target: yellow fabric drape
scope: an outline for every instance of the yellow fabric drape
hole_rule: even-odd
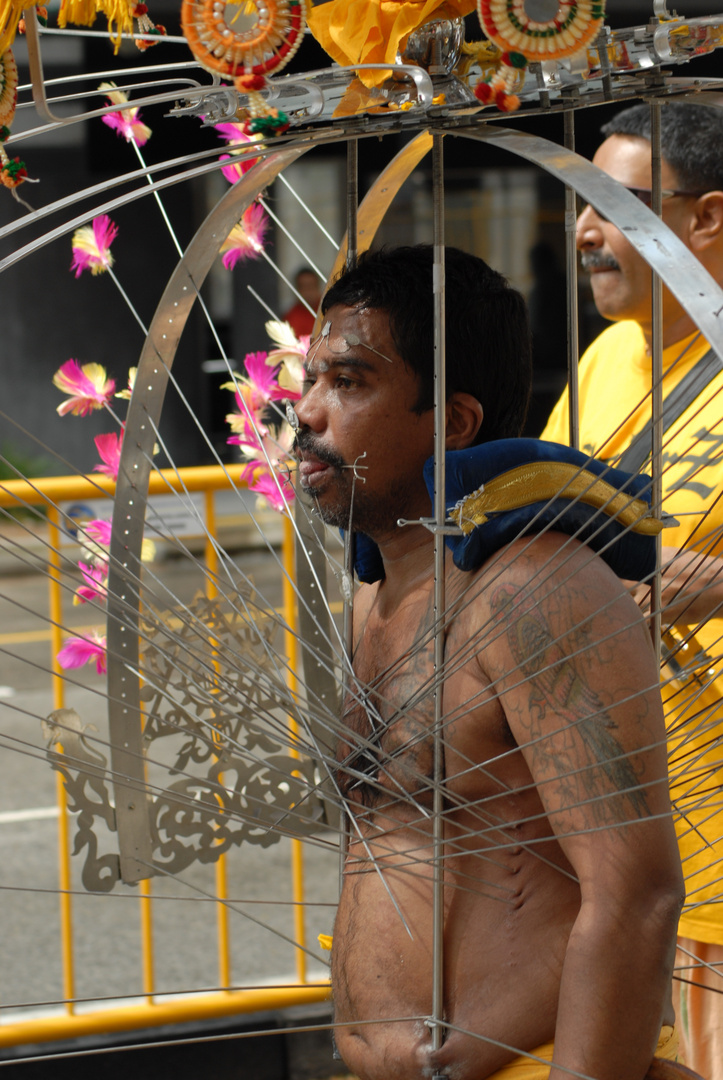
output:
[[[307,22],[312,33],[333,60],[344,66],[358,64],[385,63],[394,64],[396,55],[410,33],[432,17],[445,18],[457,18],[473,12],[476,0],[331,0],[308,11]],[[387,72],[360,72],[359,76],[366,86],[378,86],[387,76]]]
[[[534,1057],[544,1059],[539,1061],[525,1055],[521,1055],[491,1075],[487,1080],[548,1080],[554,1049],[554,1042],[549,1042],[538,1047],[530,1052]],[[676,1061],[678,1056],[679,1038],[676,1030],[670,1026],[663,1026],[655,1052],[655,1056],[670,1061]]]
[[[133,21],[132,10],[134,6],[133,0],[62,0],[58,15],[58,24],[62,29],[69,23],[81,26],[91,26],[99,13],[105,14],[108,20],[109,35],[117,53],[121,43],[121,34],[133,32]]]
[[[25,6],[27,6],[27,0],[0,0],[0,57],[12,46],[20,19]]]

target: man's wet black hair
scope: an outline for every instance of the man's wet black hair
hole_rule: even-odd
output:
[[[705,105],[669,102],[660,107],[662,157],[674,172],[681,188],[687,191],[704,193],[723,189],[723,109]],[[644,103],[621,111],[600,129],[606,138],[613,135],[634,136],[651,141],[650,107]]]
[[[484,418],[475,443],[518,436],[524,424],[530,395],[532,365],[529,327],[525,299],[500,275],[479,258],[452,247],[445,248],[446,306],[446,396],[458,391],[472,394],[483,406]],[[393,248],[362,254],[356,268],[342,272],[322,299],[322,314],[335,305],[381,309],[388,313],[393,342],[406,367],[420,377],[420,392],[415,411],[422,412],[433,407],[434,338],[433,251],[431,244]]]

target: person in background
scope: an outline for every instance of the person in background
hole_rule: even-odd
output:
[[[321,287],[316,273],[308,267],[303,267],[297,271],[294,280],[294,284],[298,292],[315,313],[318,309],[321,298]],[[288,322],[298,338],[311,335],[314,325],[315,317],[299,299],[297,302],[282,315],[282,321]]]

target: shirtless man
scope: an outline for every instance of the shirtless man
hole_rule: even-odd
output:
[[[338,784],[354,817],[331,956],[337,1044],[347,1066],[363,1080],[418,1080],[440,1074],[459,1080],[484,1080],[528,1050],[548,1063],[524,1076],[562,1080],[571,1073],[603,1080],[642,1080],[655,1053],[671,1056],[670,980],[683,887],[667,792],[664,731],[655,658],[637,607],[610,569],[588,550],[556,532],[512,542],[476,571],[463,573],[447,561],[445,669],[443,678],[445,878],[443,1042],[433,1051],[429,1022],[432,1006],[432,825],[433,539],[425,526],[396,524],[431,514],[422,468],[433,449],[432,250],[424,247],[376,253],[335,283],[322,302],[324,332],[308,351],[306,393],[297,405],[300,479],[324,520],[375,540],[383,561],[382,580],[359,588],[354,608],[354,674],[339,747]],[[446,250],[447,385],[446,444],[448,451],[519,434],[529,394],[529,344],[523,301],[499,275],[473,256]]]

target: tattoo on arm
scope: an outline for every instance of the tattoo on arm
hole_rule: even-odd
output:
[[[491,598],[494,618],[504,626],[507,640],[520,677],[526,679],[527,700],[520,708],[522,725],[529,734],[529,750],[541,775],[554,773],[559,800],[568,808],[585,803],[597,824],[609,824],[651,815],[648,801],[632,763],[616,733],[618,729],[599,696],[586,682],[579,659],[567,657],[531,594],[507,584],[500,584]]]

